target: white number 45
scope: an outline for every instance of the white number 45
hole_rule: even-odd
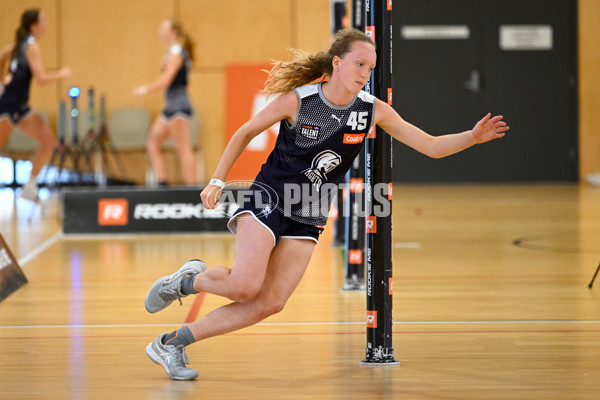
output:
[[[347,126],[351,126],[353,131],[354,130],[364,130],[367,126],[367,120],[368,112],[359,112],[353,111],[350,115],[347,122]]]

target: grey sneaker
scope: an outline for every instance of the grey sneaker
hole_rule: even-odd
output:
[[[169,305],[177,298],[182,305],[181,298],[186,297],[181,291],[181,284],[182,278],[188,274],[193,274],[205,272],[207,268],[205,263],[197,259],[192,259],[185,263],[176,273],[159,279],[153,284],[148,293],[145,302],[145,308],[150,313],[155,313],[165,308]]]
[[[180,345],[176,347],[171,345],[162,345],[162,338],[169,333],[162,333],[155,340],[147,345],[146,350],[147,356],[156,364],[162,365],[169,377],[174,380],[192,380],[198,377],[199,373],[194,369],[186,367],[190,362],[185,352],[185,346]]]

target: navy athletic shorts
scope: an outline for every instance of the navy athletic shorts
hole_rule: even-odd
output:
[[[18,105],[14,106],[10,105],[0,105],[0,120],[4,117],[8,117],[11,121],[15,125],[21,120],[29,114],[33,110],[26,104],[22,105]]]
[[[237,229],[237,221],[241,218],[247,217],[254,219],[266,228],[272,234],[275,246],[278,240],[282,238],[305,239],[311,240],[317,243],[320,235],[324,230],[324,227],[320,226],[304,224],[293,220],[285,215],[280,211],[276,209],[264,208],[256,208],[250,203],[246,203],[238,209],[230,219],[227,226],[230,231],[235,234]]]
[[[192,115],[192,111],[191,109],[187,109],[183,108],[185,109],[176,109],[178,110],[170,109],[164,109],[161,114],[163,118],[169,120],[173,119],[177,117],[182,117],[186,119],[189,119]]]

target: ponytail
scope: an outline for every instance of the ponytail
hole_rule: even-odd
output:
[[[269,75],[265,84],[265,92],[272,94],[282,93],[313,82],[318,79],[324,79],[331,76],[333,71],[332,61],[335,56],[342,57],[351,51],[351,44],[356,41],[363,41],[374,45],[373,41],[365,33],[355,29],[346,29],[338,31],[335,38],[328,52],[322,51],[314,54],[310,54],[296,49],[290,49],[294,59],[292,62],[275,61],[272,68],[268,73]]]
[[[194,61],[195,56],[194,53],[194,49],[195,45],[193,41],[187,32],[183,32],[183,47],[187,52],[191,61]]]
[[[194,48],[195,46],[193,41],[187,32],[185,31],[181,22],[171,19],[171,27],[173,30],[182,41],[182,45],[184,49],[185,49],[189,56],[190,60],[194,61]]]
[[[15,38],[15,44],[12,55],[13,58],[16,58],[20,48],[22,44],[25,39],[31,32],[31,25],[38,22],[40,10],[38,9],[28,9],[22,14],[21,18],[21,22],[19,26],[16,31]]]
[[[322,51],[315,54],[309,54],[303,51],[296,49],[289,49],[295,59],[290,62],[277,61],[273,63],[273,68],[268,72],[269,76],[265,85],[265,92],[272,94],[282,93],[310,83],[316,80],[327,76],[331,76],[333,67],[332,64],[333,56],[327,52]]]

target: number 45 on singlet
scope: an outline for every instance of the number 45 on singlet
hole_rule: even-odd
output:
[[[351,126],[352,130],[364,130],[367,126],[367,120],[368,112],[362,112],[352,111],[349,117],[346,125]]]

